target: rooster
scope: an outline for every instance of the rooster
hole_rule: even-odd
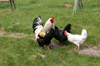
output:
[[[72,34],[68,33],[70,32],[64,31],[65,36],[69,39],[67,40],[75,44],[76,46],[77,44],[76,49],[78,46],[78,52],[80,48],[81,43],[82,44],[83,44],[87,37],[87,31],[84,29],[83,28],[81,35],[75,34],[77,35]]]
[[[71,24],[70,24],[66,25],[66,27],[62,30],[60,30],[56,25],[55,28],[55,33],[54,38],[58,40],[59,41],[61,45],[63,45],[62,42],[67,40],[67,38],[64,34],[65,29],[66,30],[70,33],[71,28]]]
[[[39,43],[40,46],[43,47],[45,43],[45,45],[49,45],[49,44],[53,36],[52,36],[52,33],[54,33],[54,31],[50,29],[54,26],[53,23],[54,22],[54,17],[52,17],[48,19],[47,22],[45,23],[45,26],[43,28],[42,21],[40,16],[34,19],[34,21],[33,21],[33,26],[32,26],[34,30],[35,36],[38,43]],[[46,38],[47,36],[48,38]],[[43,37],[41,38],[41,37]],[[46,41],[46,40],[48,40]],[[43,46],[42,45],[43,44]],[[46,39],[45,38],[46,38]],[[43,41],[42,40],[43,40]],[[42,41],[42,42],[41,41]]]
[[[55,26],[53,25],[54,19],[54,17],[49,18],[45,24],[43,28],[43,26],[42,21],[40,16],[36,18],[35,18],[33,22],[33,27],[35,34],[36,39],[40,37],[38,37],[39,33],[43,38],[45,36],[47,32],[50,32],[48,31],[52,28],[51,27]]]

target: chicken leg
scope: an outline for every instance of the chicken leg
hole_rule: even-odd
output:
[[[73,49],[77,49],[78,46],[77,46]]]
[[[77,46],[73,49],[76,49],[78,52],[80,50],[80,46]]]
[[[43,47],[40,48],[43,49]]]
[[[47,45],[48,50],[50,50],[49,45]]]
[[[78,46],[78,51],[80,51],[80,46]]]

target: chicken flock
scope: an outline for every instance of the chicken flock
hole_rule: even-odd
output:
[[[78,49],[79,52],[80,46],[82,44],[83,44],[87,37],[87,32],[84,28],[82,31],[81,35],[77,35],[71,34],[71,24],[67,24],[63,30],[61,30],[56,26],[54,24],[54,17],[49,18],[46,22],[44,26],[43,27],[41,16],[37,17],[36,17],[33,22],[32,29],[33,27],[33,32],[35,35],[35,37],[38,43],[42,50],[45,45],[48,49],[50,49],[52,48],[48,45],[51,44],[51,40],[54,38],[59,41],[62,46],[63,44],[62,45],[63,42],[68,40],[70,42],[75,43],[73,44],[77,45]]]

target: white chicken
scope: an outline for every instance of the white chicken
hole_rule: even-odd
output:
[[[85,40],[86,40],[87,36],[87,31],[84,29],[83,28],[81,35],[76,34],[76,35],[68,33],[67,31],[64,31],[65,36],[69,39],[67,40],[75,44],[76,46],[77,44],[76,49],[78,46],[78,52],[80,48],[81,43],[82,45]]]

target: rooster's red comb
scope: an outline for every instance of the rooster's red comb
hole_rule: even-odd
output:
[[[65,33],[67,33],[66,29],[64,32]]]
[[[53,19],[54,19],[54,17],[50,17]]]

